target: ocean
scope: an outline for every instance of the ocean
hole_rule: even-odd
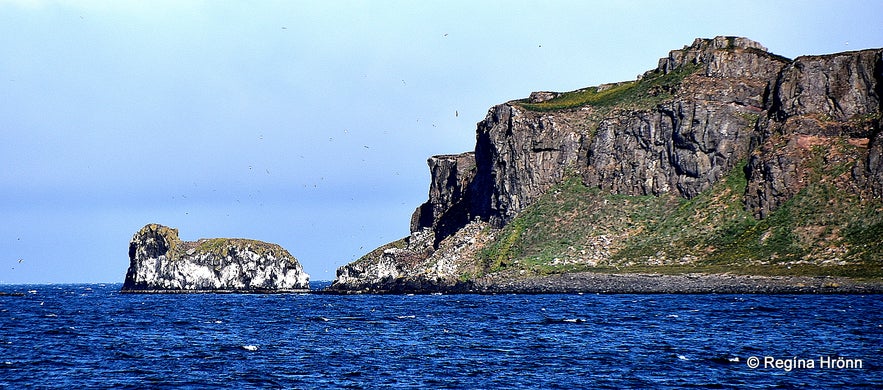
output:
[[[485,389],[514,388],[694,388],[777,387],[784,388],[883,387],[883,296],[837,295],[407,295],[242,294],[120,294],[120,284],[79,284],[75,285],[0,285],[0,302],[0,388],[452,388]]]

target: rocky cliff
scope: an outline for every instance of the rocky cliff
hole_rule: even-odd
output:
[[[130,242],[129,251],[130,263],[122,290],[130,292],[238,291],[243,292],[270,291],[296,291],[309,289],[309,275],[303,272],[301,265],[290,253],[278,245],[254,240],[221,238],[192,241],[183,241],[179,238],[177,229],[150,223],[136,233]]]
[[[534,92],[529,98],[496,105],[478,125],[475,152],[429,158],[431,181],[428,201],[416,210],[411,221],[411,236],[381,248],[340,269],[332,289],[344,291],[405,291],[452,290],[498,284],[503,280],[582,271],[603,272],[709,272],[883,275],[881,237],[883,230],[883,136],[880,131],[883,66],[879,49],[788,59],[771,53],[759,43],[737,36],[697,40],[659,60],[658,66],[632,81],[601,85],[568,92]]]

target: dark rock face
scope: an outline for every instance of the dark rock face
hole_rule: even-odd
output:
[[[591,130],[588,126],[580,124],[578,119],[568,115],[556,115],[530,112],[514,104],[503,104],[492,108],[485,119],[478,124],[475,154],[477,167],[475,180],[471,184],[474,197],[472,201],[473,214],[497,226],[501,226],[516,216],[518,212],[555,184],[559,182],[569,170],[574,168],[580,157],[585,136]]]
[[[788,59],[770,54],[766,48],[757,42],[741,37],[724,37],[720,36],[712,39],[697,38],[690,46],[686,46],[680,50],[674,50],[670,52],[668,57],[660,59],[656,71],[668,73],[688,64],[701,64],[706,76],[713,77],[719,77],[769,79],[775,76],[779,69],[772,63],[785,63]]]
[[[132,292],[240,291],[288,291],[309,289],[309,278],[295,258],[279,245],[244,239],[203,239],[193,242],[180,241],[177,229],[150,223],[134,235],[129,246],[130,264],[122,290]]]
[[[471,201],[472,197],[470,184],[474,178],[476,167],[474,153],[469,152],[457,155],[443,155],[431,157],[428,161],[431,177],[429,200],[418,208],[414,213],[411,220],[411,232],[417,232],[425,228],[430,228],[436,234],[434,245],[467,224],[471,218],[472,214]]]
[[[686,77],[672,100],[648,110],[624,110],[601,120],[595,137],[587,149],[585,183],[617,193],[633,195],[658,195],[672,191],[689,198],[710,187],[747,155],[751,127],[763,108],[764,94],[770,78],[785,63],[782,58],[770,54],[758,43],[742,38],[719,37],[712,40],[697,40],[689,47],[671,52],[668,58],[661,59],[656,72],[669,72],[691,64],[699,64],[701,73]]]
[[[883,86],[883,49],[801,57],[793,61],[773,54],[756,42],[741,37],[719,37],[712,39],[699,39],[659,60],[659,65],[633,82],[608,84],[571,93],[535,92],[526,99],[493,106],[477,125],[475,153],[434,157],[428,160],[432,177],[428,200],[412,216],[410,242],[401,253],[367,257],[337,271],[348,283],[334,283],[343,290],[347,284],[364,289],[379,278],[372,271],[382,258],[386,263],[389,290],[414,282],[421,286],[443,279],[449,287],[457,285],[457,275],[468,275],[476,266],[461,258],[492,238],[494,228],[503,227],[542,195],[568,177],[580,177],[584,184],[618,195],[676,195],[692,199],[743,164],[748,183],[743,205],[761,219],[787,202],[807,184],[808,164],[852,166],[849,180],[838,180],[837,189],[867,196],[883,197],[883,138],[880,127]],[[540,109],[577,93],[596,93],[594,102]],[[431,272],[441,263],[449,264],[442,279]]]
[[[834,153],[839,145],[848,144],[869,149],[865,161],[855,166],[853,186],[865,188],[843,188],[852,191],[861,191],[869,189],[878,197],[883,193],[881,185],[880,144],[881,83],[883,79],[882,49],[819,56],[800,57],[782,69],[775,81],[769,104],[758,123],[753,142],[753,151],[747,168],[749,184],[745,204],[760,217],[764,217],[786,202],[807,185],[806,166],[812,162],[812,148],[825,148],[829,150],[825,164],[838,164],[838,153]]]
[[[765,94],[778,71],[787,64],[787,60],[769,53],[758,43],[743,38],[720,37],[709,40],[697,39],[692,45],[672,52],[661,60],[658,68],[646,73],[644,77],[673,72],[687,66],[697,66],[697,73],[688,76],[667,101],[646,107],[602,109],[588,106],[551,112],[537,112],[526,109],[515,101],[493,107],[478,125],[475,153],[475,178],[467,187],[451,188],[450,192],[470,192],[469,211],[458,213],[489,221],[496,226],[502,226],[568,174],[580,173],[586,184],[616,193],[632,195],[657,195],[674,191],[689,198],[708,188],[748,155],[752,127],[764,108]],[[436,210],[463,206],[465,202],[449,203],[450,196],[431,190],[429,203]],[[555,95],[535,93],[529,102],[542,101]],[[441,235],[446,237],[452,232],[450,223]],[[461,226],[471,220],[460,218]],[[429,226],[412,224],[412,229]],[[433,184],[445,179],[433,177]]]

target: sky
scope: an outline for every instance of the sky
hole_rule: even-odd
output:
[[[152,222],[178,228],[182,240],[218,237],[248,238],[281,244],[299,260],[313,280],[333,280],[336,269],[383,244],[409,235],[410,213],[428,198],[428,156],[473,150],[476,125],[493,105],[528,96],[534,90],[568,91],[609,82],[625,81],[656,67],[658,59],[700,37],[743,35],[786,57],[883,47],[883,1],[456,1],[103,1],[0,0],[0,283],[119,283],[125,279],[130,238],[143,226]]]

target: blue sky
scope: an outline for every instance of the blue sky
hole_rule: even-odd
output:
[[[127,248],[132,235],[145,224],[155,222],[178,228],[183,240],[207,237],[244,237],[279,243],[299,259],[313,280],[332,280],[336,268],[387,242],[406,236],[411,212],[428,197],[427,157],[473,149],[475,126],[491,106],[541,90],[567,91],[607,82],[624,81],[655,67],[658,59],[700,37],[744,35],[787,57],[883,47],[883,3],[876,1],[616,1],[168,1],[0,1],[0,283],[122,282],[128,265]]]

